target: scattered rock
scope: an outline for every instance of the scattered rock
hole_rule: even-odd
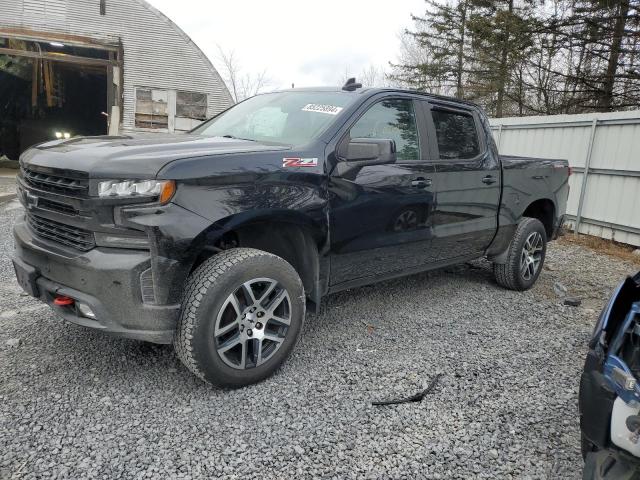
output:
[[[304,453],[304,449],[298,445],[295,445],[293,448],[295,452],[299,455],[303,455]]]
[[[572,297],[569,297],[564,299],[564,305],[576,307],[581,305],[582,301],[581,299]]]
[[[564,297],[567,293],[568,289],[565,285],[559,282],[555,282],[553,288],[556,295],[560,297]]]
[[[636,256],[640,256],[640,249],[637,249],[633,250],[632,254]]]
[[[7,346],[13,348],[17,347],[20,345],[21,341],[19,338],[12,338],[8,340],[7,339],[6,344]]]

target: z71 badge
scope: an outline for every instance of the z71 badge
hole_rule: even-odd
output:
[[[318,164],[318,158],[283,158],[283,167],[316,167]]]

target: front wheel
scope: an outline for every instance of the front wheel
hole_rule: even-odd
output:
[[[532,218],[524,218],[519,223],[513,238],[509,246],[506,262],[502,264],[494,264],[494,273],[498,284],[506,288],[521,291],[531,288],[535,283],[542,270],[546,254],[547,240],[545,228],[539,220]]]
[[[297,341],[305,315],[304,289],[297,273],[290,264],[278,256],[257,249],[238,248],[225,251],[213,256],[198,267],[188,279],[181,315],[174,339],[177,354],[190,371],[205,381],[221,387],[240,387],[261,381],[271,375],[287,358]]]

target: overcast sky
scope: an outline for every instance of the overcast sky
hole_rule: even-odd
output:
[[[371,64],[379,68],[388,68],[388,62],[395,60],[399,46],[398,33],[411,25],[410,14],[421,14],[424,10],[424,0],[396,0],[392,2],[365,0],[326,0],[311,2],[300,0],[233,0],[229,1],[193,0],[149,0],[149,2],[169,17],[188,34],[209,57],[215,65],[219,67],[218,45],[228,52],[234,50],[245,72],[259,72],[266,69],[271,80],[271,89],[288,88],[293,83],[298,87],[307,86],[334,85],[345,76],[345,69],[355,76]]]

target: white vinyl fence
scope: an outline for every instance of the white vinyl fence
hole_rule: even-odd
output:
[[[495,140],[501,154],[567,159],[573,171],[570,181],[570,192],[567,210],[570,228],[586,234],[602,237],[633,245],[640,246],[640,110],[622,112],[502,118],[490,120]]]

